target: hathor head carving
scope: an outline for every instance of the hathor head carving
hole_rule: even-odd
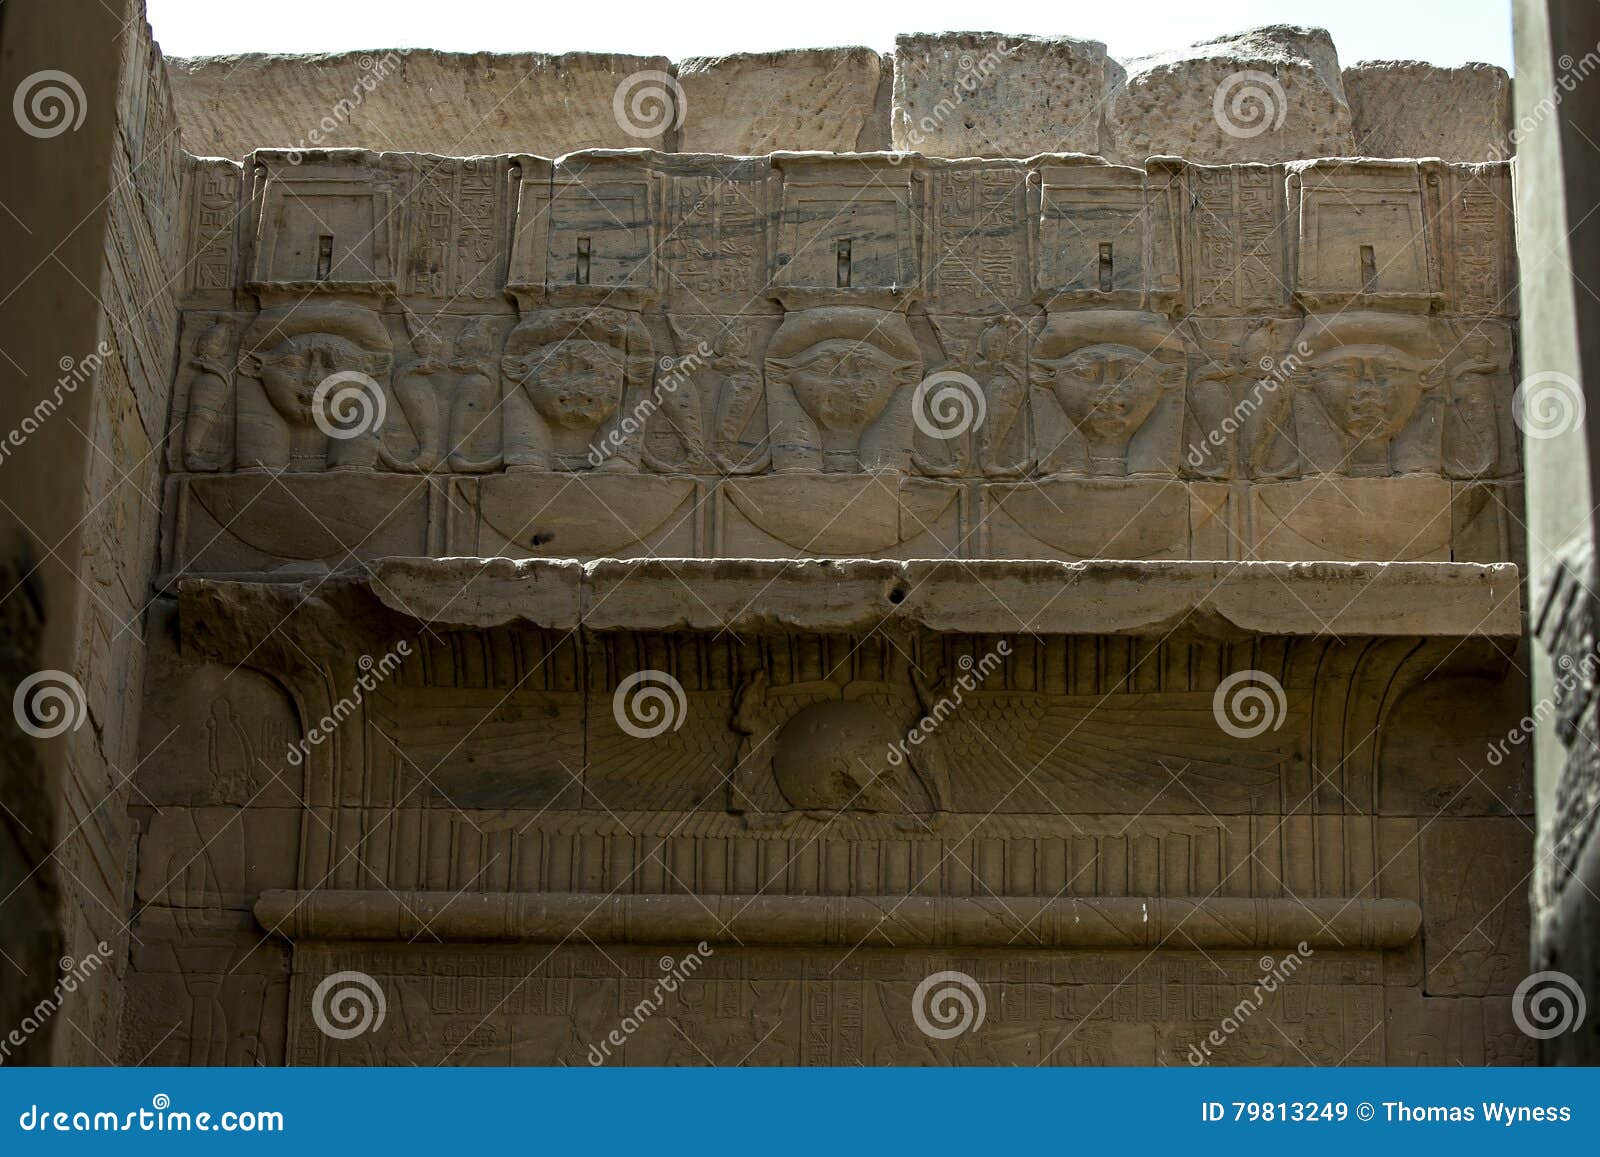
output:
[[[778,470],[901,469],[910,452],[911,429],[909,399],[922,374],[921,354],[901,314],[868,308],[838,306],[804,311],[788,315],[767,349],[764,368],[769,388],[769,407],[775,434],[773,453]]]
[[[1094,310],[1052,315],[1034,347],[1032,365],[1033,381],[1051,387],[1069,421],[1086,442],[1093,473],[1124,473],[1129,443],[1148,420],[1164,396],[1183,387],[1188,371],[1188,351],[1183,338],[1167,320],[1151,312]]]
[[[838,307],[808,311],[788,317],[768,348],[766,362],[768,380],[786,383],[806,412],[824,432],[860,432],[879,416],[896,389],[915,385],[921,376],[921,355],[899,315],[865,308]]]
[[[268,311],[258,315],[242,343],[240,365],[243,376],[259,379],[274,408],[285,420],[296,426],[308,426],[313,422],[312,399],[316,388],[335,371],[355,371],[385,382],[391,366],[390,338],[379,317],[370,311],[339,305]]]
[[[646,385],[650,374],[648,342],[632,342],[633,328],[613,311],[560,310],[531,317],[512,330],[500,364],[507,381],[523,388],[540,416],[552,426],[572,430],[594,431],[615,415],[630,377],[642,373]],[[643,346],[643,366],[634,365]]]
[[[1439,383],[1441,350],[1428,320],[1418,316],[1361,312],[1309,317],[1302,329],[1297,350],[1306,350],[1304,378],[1331,420],[1345,437],[1356,442],[1384,443],[1402,429],[1410,419],[1423,393]]]

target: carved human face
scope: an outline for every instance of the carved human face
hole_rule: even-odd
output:
[[[1386,439],[1397,433],[1411,417],[1427,381],[1423,368],[1412,358],[1389,346],[1341,347],[1316,360],[1312,368],[1313,387],[1324,407],[1343,433],[1352,440]]]
[[[877,418],[897,389],[915,384],[920,376],[918,365],[896,357],[868,342],[843,338],[824,340],[788,359],[773,359],[771,364],[785,376],[799,404],[824,432],[857,434]]]
[[[381,373],[385,359],[366,350],[350,340],[331,334],[313,333],[292,337],[265,351],[255,351],[253,361],[269,401],[284,419],[294,425],[305,427],[313,423],[313,397],[318,386],[334,372],[356,371],[376,376]]]
[[[588,339],[570,339],[539,347],[523,355],[504,358],[506,375],[522,385],[539,414],[552,425],[569,429],[594,430],[612,416],[618,408],[623,387],[625,366],[622,353],[613,346]]]
[[[1124,443],[1133,436],[1149,417],[1165,391],[1183,384],[1184,369],[1137,348],[1120,344],[1100,343],[1079,348],[1064,356],[1037,362],[1042,378],[1051,383],[1066,415],[1087,437],[1096,442]]]

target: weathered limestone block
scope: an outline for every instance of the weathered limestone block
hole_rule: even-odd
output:
[[[1132,61],[1111,95],[1107,116],[1109,156],[1136,165],[1153,155],[1175,155],[1196,163],[1215,164],[1350,155],[1354,142],[1336,51],[1326,30],[1273,25]]]
[[[888,74],[878,53],[863,46],[691,58],[678,62],[676,74],[684,112],[677,142],[680,152],[757,155],[782,150],[858,151],[881,147],[887,126],[878,124],[878,92]]]
[[[1430,157],[1465,162],[1508,159],[1514,150],[1509,137],[1512,81],[1504,69],[1485,63],[1471,63],[1451,69],[1420,61],[1364,61],[1343,69],[1343,82],[1351,114],[1357,155],[1376,157]]]
[[[298,149],[337,147],[410,150],[456,156],[534,151],[551,156],[582,148],[663,147],[677,114],[665,57],[580,53],[561,55],[378,51],[312,56],[247,55],[169,60],[169,71],[185,149],[195,154],[238,158],[259,147]]]
[[[1104,104],[1120,69],[1098,41],[965,32],[901,35],[896,40],[891,130],[894,149],[944,157],[1025,157],[1048,152],[1101,153]]]

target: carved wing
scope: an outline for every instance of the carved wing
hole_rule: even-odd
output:
[[[1028,812],[1059,809],[1087,813],[1130,814],[1145,812],[1238,811],[1277,806],[1280,779],[1291,736],[1298,734],[1293,709],[1282,728],[1250,741],[1232,738],[1217,725],[1208,693],[1143,694],[1132,693],[1103,696],[1053,696],[981,691],[969,694],[937,733],[948,764],[955,810],[985,810],[1004,797],[1004,810]]]

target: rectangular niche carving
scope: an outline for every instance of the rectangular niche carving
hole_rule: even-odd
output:
[[[306,164],[290,172],[280,171],[277,156],[258,153],[255,198],[258,211],[250,289],[258,292],[375,294],[395,291],[392,232],[391,192],[361,163]]]
[[[889,290],[904,291],[916,288],[919,278],[914,207],[919,199],[921,176],[885,159],[853,158],[847,160],[791,158],[774,161],[784,175],[776,285],[800,290],[833,293]]]
[[[1309,309],[1334,308],[1354,302],[1380,302],[1395,308],[1427,309],[1440,294],[1438,270],[1427,241],[1430,225],[1425,209],[1419,166],[1413,162],[1366,162],[1318,161],[1290,171],[1290,198],[1298,191],[1298,299]]]
[[[1148,281],[1150,222],[1146,207],[1143,171],[1119,166],[1084,164],[1043,166],[1040,170],[1040,191],[1038,289],[1047,302],[1142,306]]]

